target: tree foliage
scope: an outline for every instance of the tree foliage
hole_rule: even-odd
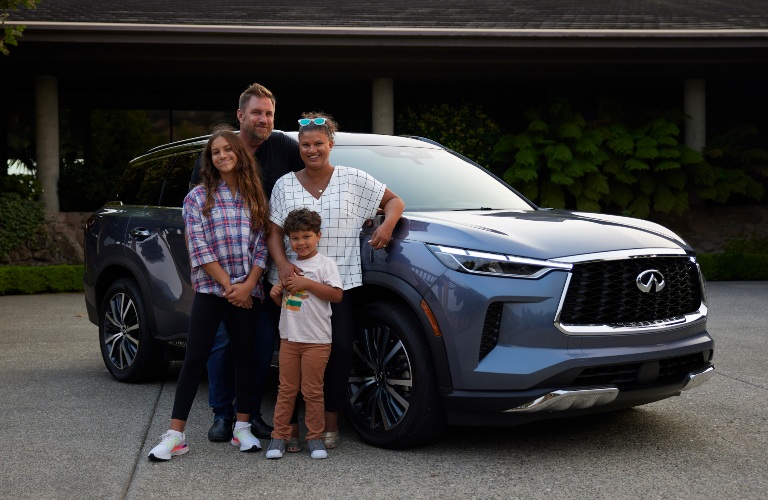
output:
[[[0,53],[7,56],[9,52],[8,46],[17,46],[17,38],[22,37],[22,33],[25,29],[25,25],[6,25],[6,21],[10,16],[9,10],[17,10],[20,8],[35,9],[40,0],[0,0],[0,26],[2,29],[0,32]]]
[[[89,211],[97,209],[107,198],[123,173],[130,160],[146,151],[154,145],[161,143],[162,139],[156,136],[146,112],[139,110],[94,110],[91,114],[91,153],[85,160],[79,158],[76,151],[62,151],[59,184],[59,199],[61,211]]]

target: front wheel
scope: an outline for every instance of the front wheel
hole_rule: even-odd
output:
[[[155,378],[164,372],[168,364],[164,359],[162,351],[152,338],[149,323],[149,319],[137,284],[130,278],[121,278],[110,286],[102,302],[100,310],[99,337],[102,356],[106,367],[114,378],[123,382],[139,382]]]
[[[348,401],[346,413],[351,424],[364,441],[376,446],[393,449],[411,447],[434,439],[445,428],[445,416],[440,404],[430,351],[419,323],[412,313],[401,305],[393,302],[370,303],[361,308],[356,314],[353,365],[347,386]]]

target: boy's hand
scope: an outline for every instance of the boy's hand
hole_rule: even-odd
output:
[[[306,288],[306,282],[308,279],[301,275],[295,273],[286,279],[285,289],[292,293]]]

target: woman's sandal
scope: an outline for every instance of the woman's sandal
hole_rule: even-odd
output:
[[[286,452],[291,453],[300,453],[303,449],[303,445],[298,437],[290,437],[286,442]]]
[[[332,449],[336,448],[339,444],[340,440],[340,435],[338,431],[330,431],[326,432],[323,432],[323,441],[326,449]]]

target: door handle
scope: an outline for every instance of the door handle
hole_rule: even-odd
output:
[[[130,232],[131,236],[132,236],[138,239],[143,239],[147,238],[151,235],[150,231],[146,229],[141,227],[136,227],[138,228],[133,228]]]

